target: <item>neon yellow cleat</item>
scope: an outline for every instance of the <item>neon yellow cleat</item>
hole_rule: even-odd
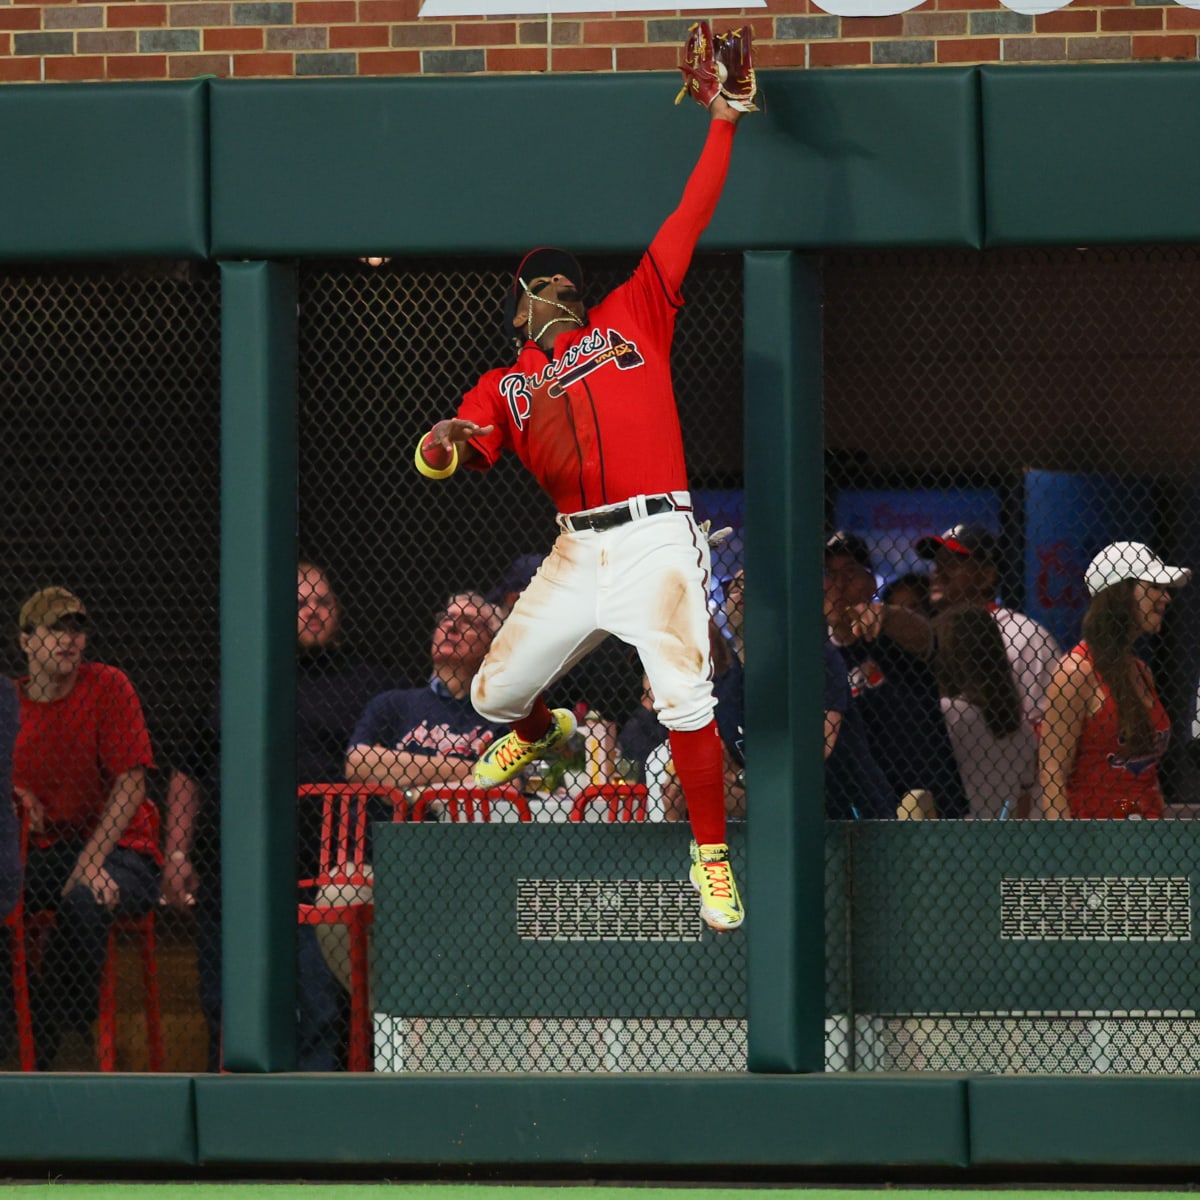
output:
[[[563,742],[575,732],[577,725],[574,715],[568,709],[554,709],[551,713],[552,720],[545,734],[531,744],[522,740],[513,731],[492,743],[475,765],[474,778],[479,785],[487,787],[500,785],[512,779],[526,767]]]
[[[690,844],[692,864],[689,875],[690,881],[701,897],[700,916],[709,927],[718,932],[726,932],[741,927],[745,915],[729,860],[729,850],[726,844],[697,845],[694,841]]]

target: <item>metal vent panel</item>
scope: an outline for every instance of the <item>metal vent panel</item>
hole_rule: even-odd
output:
[[[693,888],[687,883],[675,880],[519,878],[517,901],[518,935],[522,940],[543,941],[699,942],[703,936]]]
[[[1001,881],[1001,940],[1056,941],[1191,941],[1191,895],[1189,877],[1120,876],[1116,877],[1070,877],[1006,878]]]

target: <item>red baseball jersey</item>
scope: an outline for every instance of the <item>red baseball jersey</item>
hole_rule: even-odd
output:
[[[735,126],[728,121],[712,120],[702,153],[687,183],[680,205],[663,224],[629,281],[615,289],[587,313],[587,325],[558,334],[551,358],[533,341],[526,341],[515,365],[486,372],[464,398],[457,415],[481,425],[495,425],[492,434],[471,441],[480,456],[469,463],[473,469],[489,470],[506,447],[513,450],[563,514],[621,502],[634,495],[686,490],[688,486],[681,434],[670,373],[670,349],[676,314],[682,304],[680,289],[696,244],[714,211],[727,174]]]
[[[65,697],[48,703],[29,700],[23,693],[28,679],[21,679],[21,721],[14,753],[14,785],[32,791],[45,808],[46,832],[30,836],[42,848],[63,840],[86,839],[95,828],[105,808],[115,779],[136,767],[153,768],[151,745],[140,702],[129,678],[117,668],[95,663],[82,663],[74,686]],[[119,843],[162,862],[156,836],[158,821],[155,806],[147,799],[133,815]]]

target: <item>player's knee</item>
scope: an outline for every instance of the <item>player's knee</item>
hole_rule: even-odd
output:
[[[490,668],[486,662],[473,679],[471,687],[471,698],[474,709],[483,719],[494,724],[506,724],[519,720],[529,712],[533,702],[516,694],[511,687],[506,686],[503,668]]]
[[[673,697],[659,710],[658,717],[661,724],[669,730],[687,732],[704,728],[713,718],[716,702],[710,687],[696,689],[688,693]]]

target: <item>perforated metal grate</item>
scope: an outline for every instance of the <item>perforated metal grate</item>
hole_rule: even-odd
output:
[[[1013,940],[1064,941],[1175,941],[1191,939],[1191,885],[1187,877],[1079,877],[1046,879],[1004,879],[1001,883],[1001,938]]]
[[[696,913],[695,892],[686,882],[668,881],[594,879],[590,880],[518,879],[517,925],[520,938],[536,941],[583,941],[700,942],[703,928]]]

